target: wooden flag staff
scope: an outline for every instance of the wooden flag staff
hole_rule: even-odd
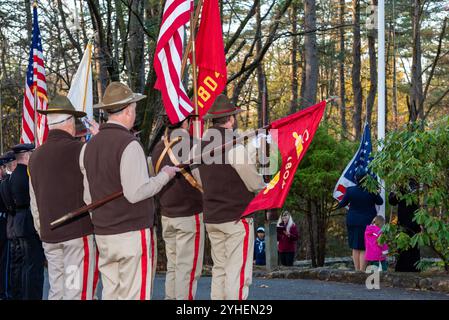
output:
[[[123,191],[119,191],[99,200],[94,202],[90,204],[68,213],[62,217],[50,223],[51,227],[54,228],[72,219],[90,211],[98,208],[109,202],[114,200],[123,196]],[[209,155],[213,156],[216,152],[220,152],[238,143],[242,142],[247,139],[256,135],[259,130],[268,130],[271,125],[267,125],[262,128],[252,131],[244,135],[238,137],[213,149],[201,154],[194,157],[176,166],[176,167],[180,168],[184,168],[190,166],[198,164],[205,155]]]
[[[190,53],[192,50],[192,45],[194,40],[192,35],[194,35],[192,32],[186,47],[182,62],[181,71],[181,78],[184,74],[187,63],[188,57]],[[191,31],[193,26],[195,31],[198,24],[199,16],[201,11],[202,3],[203,5],[203,0],[199,0],[197,6],[195,10],[195,14],[193,18],[193,20],[191,16],[191,21],[190,26],[191,24]]]
[[[107,203],[123,196],[123,191],[119,191],[108,196],[89,205],[85,206],[73,211],[66,214],[62,217],[50,223],[51,227],[54,228],[72,219],[88,212],[96,209]],[[195,165],[200,162],[202,158],[206,155],[212,155],[216,152],[221,151],[245,140],[256,135],[259,130],[266,130],[270,129],[271,125],[270,124],[263,127],[250,132],[246,134],[236,138],[211,150],[194,157],[178,165],[177,167],[182,168],[189,166]],[[326,103],[332,102],[339,97],[331,97],[326,99]]]

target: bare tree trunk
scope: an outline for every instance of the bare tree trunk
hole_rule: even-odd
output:
[[[300,105],[302,109],[303,104],[304,106],[303,100],[305,92],[306,86],[306,70],[305,51],[303,47],[300,53],[301,57],[301,78],[300,97],[301,98]]]
[[[312,265],[312,267],[317,267],[315,242],[314,237],[313,219],[314,211],[314,206],[311,200],[307,200],[308,206],[308,211],[306,214],[307,222],[309,237],[309,246],[310,254]]]
[[[263,121],[263,116],[262,103],[264,94],[265,94],[266,99],[266,92],[264,93],[265,82],[265,76],[262,62],[260,62],[257,67],[256,70],[257,75],[258,93],[257,116],[258,114],[258,127],[262,127],[264,125],[262,119]],[[256,54],[259,55],[262,50],[262,42],[261,9],[260,1],[256,9],[256,35],[257,39],[256,44]]]
[[[291,68],[292,72],[291,77],[291,96],[290,109],[290,113],[295,113],[298,109],[298,59],[297,61],[299,43],[298,45],[297,26],[298,9],[298,5],[295,1],[292,5],[290,12],[290,18],[292,37],[291,62]]]
[[[317,209],[317,215],[316,213],[317,221],[316,226],[317,232],[316,230],[317,238],[317,265],[320,267],[324,266],[325,262],[326,250],[326,241],[327,221],[324,203],[322,200]]]
[[[128,72],[130,79],[130,84],[133,91],[139,92],[143,92],[144,78],[144,34],[141,29],[137,15],[142,19],[143,17],[143,1],[132,1],[131,8],[132,12],[129,17],[129,39],[128,43],[129,53],[129,63]]]
[[[353,125],[355,133],[355,139],[359,140],[361,136],[361,129],[362,125],[361,121],[362,115],[362,102],[363,98],[362,96],[361,79],[360,75],[361,71],[361,46],[360,23],[360,0],[352,0],[353,8],[353,40],[352,57],[353,61],[352,76],[353,100],[354,109],[353,120]]]
[[[32,32],[33,22],[33,16],[31,6],[31,0],[24,0],[26,16],[26,24],[28,36],[28,45],[31,41]]]
[[[422,71],[421,56],[422,58],[420,29],[421,25],[421,4],[422,0],[412,0],[412,37],[413,41],[412,50],[412,69],[410,97],[409,111],[410,117],[410,121],[414,122],[420,118],[424,119],[423,100],[423,90]]]
[[[371,125],[372,115],[373,108],[377,90],[377,74],[376,51],[375,44],[376,34],[376,30],[371,28],[368,32],[368,47],[369,53],[370,75],[370,87],[366,103],[366,114],[367,120],[369,125]],[[373,5],[377,5],[377,0],[373,0],[372,3]]]
[[[340,27],[339,33],[340,31],[340,51],[339,56],[340,60],[339,69],[340,99],[340,121],[342,129],[341,134],[341,138],[344,139],[347,133],[346,112],[346,102],[345,79],[345,44],[344,29]],[[345,17],[344,19],[345,11],[345,0],[340,0],[339,15],[339,20],[341,25],[345,24]]]
[[[316,103],[316,99],[318,82],[318,55],[316,33],[314,32],[310,32],[305,35],[304,45],[305,51],[305,61],[306,59],[305,69],[306,75],[305,88],[302,106],[307,107]],[[305,21],[304,26],[306,32],[316,29],[316,0],[305,0],[304,3]]]

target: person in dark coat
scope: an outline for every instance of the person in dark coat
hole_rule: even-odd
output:
[[[0,182],[0,197],[6,211],[6,264],[2,266],[5,273],[4,280],[4,291],[2,292],[2,296],[5,300],[16,299],[21,299],[20,291],[21,287],[20,273],[17,272],[16,268],[12,268],[12,257],[21,255],[14,254],[14,242],[16,238],[14,228],[15,207],[11,192],[10,183],[12,172],[16,169],[17,163],[14,153],[15,152],[9,151],[2,156],[4,167],[4,175]],[[19,271],[20,269],[21,261],[19,258]]]
[[[34,144],[20,144],[12,147],[17,161],[17,167],[11,175],[10,182],[10,188],[15,207],[14,226],[14,230],[16,238],[13,243],[14,247],[14,254],[11,258],[11,269],[18,277],[20,272],[21,292],[20,290],[21,299],[26,300],[41,300],[43,292],[44,272],[44,254],[41,241],[35,229],[30,207],[30,195],[28,169],[28,163],[31,153],[34,148]]]
[[[355,177],[358,185],[347,188],[345,195],[337,207],[338,209],[350,205],[346,219],[349,246],[352,250],[352,255],[356,272],[357,271],[365,271],[366,266],[365,255],[365,248],[364,235],[366,226],[368,226],[377,214],[377,211],[375,205],[383,205],[383,198],[378,194],[369,193],[365,188],[361,186],[361,182],[366,175],[366,170],[358,168]]]
[[[265,246],[266,248],[265,239],[265,230],[263,227],[259,227],[256,232],[257,234],[254,247],[254,261],[255,265],[266,265],[266,259]]]
[[[389,196],[389,203],[393,206],[398,206],[398,225],[403,228],[406,233],[412,238],[417,233],[421,231],[421,227],[413,220],[414,214],[419,207],[419,204],[412,204],[408,205],[404,199],[400,200],[396,194],[392,192]],[[395,272],[420,272],[416,266],[416,265],[420,260],[420,250],[418,246],[416,246],[400,252],[395,268]],[[409,184],[409,193],[417,192],[419,186],[413,179]]]
[[[7,274],[8,247],[7,234],[7,209],[0,194],[0,300],[5,300],[8,298],[7,291],[7,280],[6,282]],[[0,159],[0,182],[6,178],[6,169],[5,165],[7,160],[2,156]]]

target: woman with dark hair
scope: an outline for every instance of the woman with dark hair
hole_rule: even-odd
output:
[[[347,188],[345,195],[337,207],[338,208],[349,206],[349,208],[346,220],[348,235],[348,242],[349,246],[352,250],[352,255],[356,272],[357,271],[365,271],[366,266],[365,255],[365,244],[364,235],[366,226],[368,226],[377,214],[377,211],[375,205],[379,205],[383,204],[383,198],[378,194],[369,193],[361,184],[367,173],[364,169],[359,168],[355,175],[357,185],[352,187]]]

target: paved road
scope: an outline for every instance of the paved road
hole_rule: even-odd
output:
[[[255,278],[250,289],[249,299],[256,300],[355,300],[359,299],[392,300],[449,300],[449,295],[441,293],[416,291],[408,290],[397,288],[382,288],[378,290],[369,290],[363,285],[332,282],[326,282],[315,280],[275,279],[265,279]],[[199,282],[197,294],[197,299],[204,300],[209,300],[211,277],[202,277]],[[164,291],[164,275],[160,274],[155,277],[154,299],[158,300],[163,299]],[[48,296],[48,284],[47,279],[44,288],[44,297]]]

